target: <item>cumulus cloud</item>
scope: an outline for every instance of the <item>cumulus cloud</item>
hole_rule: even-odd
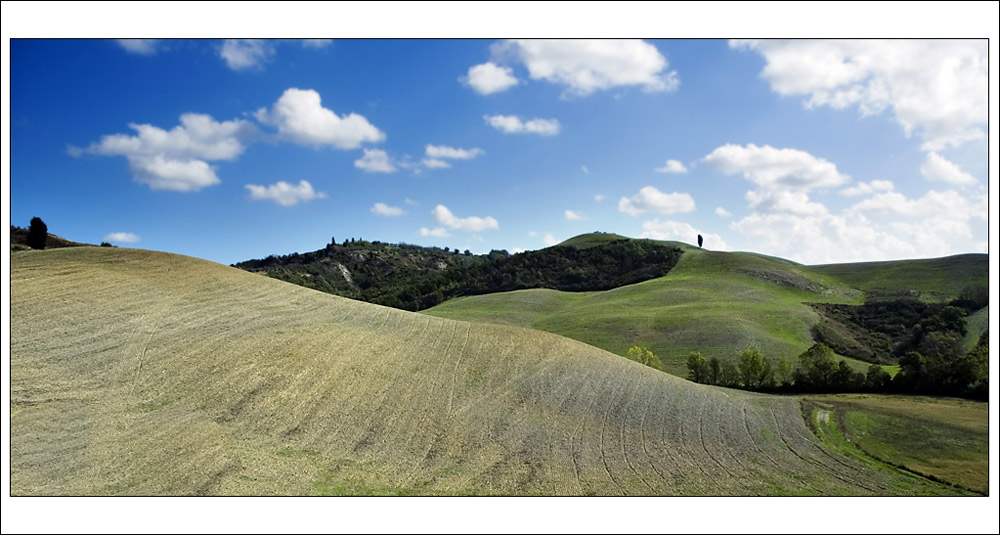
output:
[[[255,113],[255,118],[264,124],[276,127],[280,137],[295,143],[316,146],[326,145],[339,149],[356,149],[363,143],[373,143],[382,141],[387,137],[363,116],[353,113],[340,117],[333,111],[322,106],[320,94],[314,90],[304,90],[296,88],[288,88],[270,110],[262,108]]]
[[[393,164],[385,151],[378,149],[363,149],[364,156],[354,162],[354,166],[368,173],[392,173],[398,170]]]
[[[862,116],[878,114],[889,108],[907,137],[915,133],[923,139],[922,150],[935,151],[985,137],[988,113],[988,65],[986,40],[811,40],[794,40],[730,41],[730,47],[759,52],[767,61],[761,75],[779,95],[806,96],[805,107],[826,106],[839,110],[856,106]]]
[[[226,39],[220,50],[220,56],[226,63],[228,67],[234,70],[259,69],[264,63],[271,61],[275,52],[273,44],[267,40],[257,39]]]
[[[630,198],[622,197],[619,202],[619,211],[635,216],[647,212],[654,212],[662,214],[669,214],[691,212],[696,208],[693,198],[687,193],[675,193],[666,194],[651,186],[646,186],[641,189],[638,194]]]
[[[655,46],[642,40],[628,39],[598,40],[578,40],[570,39],[536,40],[514,39],[493,44],[492,51],[494,60],[500,62],[507,61],[520,62],[527,68],[530,78],[565,86],[564,96],[586,96],[594,92],[620,87],[639,86],[645,92],[674,91],[680,85],[676,70],[667,72],[668,62]]]
[[[659,219],[648,220],[642,224],[644,232],[638,237],[659,240],[679,241],[696,244],[698,235],[702,235],[704,239],[704,247],[717,250],[729,250],[730,248],[718,234],[707,233],[697,229],[685,222],[671,221],[659,221]]]
[[[319,198],[327,198],[326,193],[316,193],[308,181],[302,179],[297,186],[281,181],[266,187],[262,186],[249,184],[245,186],[250,192],[250,200],[272,200],[283,206],[292,206],[301,201],[303,202]]]
[[[732,216],[732,215],[729,211],[724,208],[720,206],[715,208],[715,212],[718,216],[727,218]]]
[[[655,172],[659,173],[670,174],[677,174],[689,172],[683,163],[677,160],[670,159],[666,161],[665,166],[655,169]]]
[[[486,95],[504,91],[518,84],[518,80],[512,73],[512,69],[508,67],[501,67],[491,62],[487,62],[469,68],[467,75],[458,79],[462,82],[467,85],[481,95]]]
[[[975,242],[974,225],[985,225],[989,214],[985,203],[973,200],[953,191],[937,192],[932,190],[916,200],[891,190],[863,200],[837,214],[824,210],[810,215],[787,212],[756,212],[729,226],[752,241],[756,250],[811,264],[943,256],[973,251],[986,252],[986,244]]]
[[[445,237],[449,237],[452,235],[446,229],[442,227],[438,227],[433,229],[429,229],[423,226],[419,231],[420,235],[426,237],[428,236],[441,238]]]
[[[208,115],[189,113],[180,116],[180,124],[169,131],[149,124],[130,123],[129,127],[136,131],[136,135],[116,134],[105,136],[85,149],[71,148],[69,152],[76,155],[84,153],[111,156],[116,155],[126,157],[134,180],[149,185],[153,190],[197,191],[204,187],[220,183],[213,168],[206,162],[214,160],[235,160],[245,149],[245,145],[258,131],[249,121],[237,120],[218,122]]]
[[[425,151],[427,157],[437,159],[471,159],[479,155],[484,154],[483,150],[478,148],[468,149],[455,148],[446,146],[438,146],[427,144]]]
[[[582,220],[587,218],[584,215],[571,210],[565,210],[564,215],[566,220],[572,221],[577,220]]]
[[[789,148],[777,149],[767,145],[761,147],[751,144],[744,146],[727,144],[717,148],[701,160],[712,168],[726,174],[740,174],[762,188],[771,189],[792,189],[804,191],[814,188],[823,188],[839,186],[849,181],[850,177],[839,172],[834,164],[822,158],[817,158],[804,151]]]
[[[321,49],[326,47],[332,44],[333,39],[302,39],[302,45],[304,48]]]
[[[848,196],[857,196],[868,195],[882,191],[890,191],[894,189],[894,185],[891,181],[883,180],[875,180],[870,182],[859,182],[857,185],[844,189],[840,191],[841,195]]]
[[[405,212],[401,208],[387,205],[386,203],[378,202],[372,206],[370,210],[373,214],[386,217],[397,217],[403,215]]]
[[[111,243],[136,243],[140,241],[140,237],[134,233],[126,232],[112,232],[103,237],[103,241]]]
[[[827,213],[826,207],[820,203],[812,202],[806,192],[798,191],[752,190],[747,192],[745,196],[749,203],[750,208],[758,211],[776,213],[787,213],[799,215],[822,215]]]
[[[485,230],[495,230],[499,228],[497,220],[488,216],[484,218],[473,216],[465,218],[459,218],[453,215],[451,211],[443,205],[438,205],[432,210],[431,214],[436,222],[454,230],[459,230],[469,232],[477,232]]]
[[[554,119],[543,119],[537,118],[526,121],[522,121],[518,116],[513,116],[495,115],[491,116],[485,115],[484,119],[486,123],[498,130],[506,134],[517,133],[531,133],[546,136],[551,136],[559,133],[560,127],[558,120]]]
[[[555,238],[551,233],[546,233],[543,237],[543,243],[547,246],[552,246],[556,245],[561,242]]]
[[[930,181],[940,181],[963,186],[973,185],[979,182],[969,174],[964,172],[955,164],[934,152],[929,152],[926,157],[924,163],[921,167],[921,172],[926,179]]]
[[[154,55],[159,51],[160,39],[116,39],[116,41],[122,48],[131,53],[142,55]]]

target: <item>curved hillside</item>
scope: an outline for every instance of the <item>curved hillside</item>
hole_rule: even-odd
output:
[[[810,329],[819,317],[805,302],[851,303],[860,300],[861,293],[832,277],[814,272],[808,267],[778,258],[744,252],[716,252],[673,242],[664,242],[684,249],[680,260],[667,276],[603,292],[569,293],[547,290],[527,290],[453,299],[424,312],[435,316],[523,326],[560,334],[623,355],[632,344],[647,344],[662,359],[668,372],[686,376],[686,358],[691,351],[700,351],[708,358],[732,359],[747,346],[758,346],[768,358],[796,357],[812,344]]]
[[[13,495],[310,494],[503,494],[694,495],[951,493],[955,490],[919,478],[881,470],[824,449],[804,424],[797,399],[750,394],[690,383],[567,338],[519,328],[452,321],[344,299],[202,260],[157,252],[93,247],[13,253],[11,292],[11,485]]]
[[[917,294],[925,301],[945,301],[956,298],[966,286],[989,286],[989,262],[987,254],[962,254],[940,258],[837,264],[810,266],[811,271],[834,277],[852,286],[873,294],[902,295]]]

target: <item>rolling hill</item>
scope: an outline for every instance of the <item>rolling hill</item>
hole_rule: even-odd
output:
[[[624,356],[631,345],[646,344],[663,360],[665,371],[682,376],[687,375],[686,358],[691,351],[699,351],[707,358],[733,359],[745,347],[756,346],[771,360],[796,357],[813,343],[812,329],[821,318],[806,302],[861,304],[866,292],[886,287],[896,272],[900,279],[894,283],[897,290],[926,289],[922,295],[943,298],[955,298],[966,284],[988,280],[986,255],[966,255],[941,259],[810,267],[775,257],[743,252],[716,252],[674,242],[663,242],[684,250],[677,265],[664,277],[606,291],[573,293],[536,289],[456,298],[424,312],[439,317],[521,326],[557,333]],[[612,235],[589,234],[573,238],[555,247],[586,246],[601,242]],[[867,362],[844,358],[857,372],[867,368]]]
[[[191,257],[132,249],[81,247],[11,254],[11,491],[13,495],[312,495],[345,494],[526,495],[784,495],[955,494],[964,492],[892,468],[879,468],[824,447],[804,423],[798,398],[761,395],[689,383],[568,338],[523,328],[456,321],[349,300]],[[774,295],[759,275],[748,274],[747,304]],[[688,270],[693,295],[726,288],[729,283],[700,280]],[[721,308],[712,306],[702,316],[703,325],[720,320]],[[816,279],[837,298],[841,288],[824,279]],[[652,283],[650,300],[671,298]],[[715,254],[704,250],[684,257],[713,259]],[[804,290],[786,290],[789,301]]]

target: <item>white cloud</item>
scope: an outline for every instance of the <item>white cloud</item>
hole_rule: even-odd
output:
[[[922,150],[935,151],[985,137],[988,113],[988,78],[987,43],[985,39],[938,39],[934,40],[791,40],[731,41],[732,48],[756,50],[768,61],[761,74],[778,94],[807,96],[806,107],[822,106],[843,109],[856,105],[863,116],[878,114],[891,107],[895,121],[901,125],[907,138],[916,132],[923,140]]]
[[[589,174],[589,170],[586,165],[582,165],[581,168],[583,173],[585,174]]]
[[[302,39],[302,45],[304,48],[321,49],[326,47],[332,44],[333,40],[331,39]]]
[[[551,233],[546,233],[543,237],[543,243],[547,246],[552,246],[556,245],[561,242],[555,238]]]
[[[714,169],[726,174],[735,174],[739,173],[762,188],[773,189],[788,189],[804,191],[814,188],[822,188],[839,186],[849,181],[850,177],[837,171],[836,165],[822,158],[817,158],[806,152],[795,149],[777,149],[767,145],[759,147],[751,143],[745,147],[731,144],[727,144],[717,148],[701,160]]]
[[[450,168],[451,166],[448,162],[443,160],[432,158],[426,158],[421,161],[421,164],[428,169],[433,169]]]
[[[535,231],[529,231],[528,234],[529,236],[533,237],[537,236],[537,232]]]
[[[684,222],[670,221],[661,221],[654,219],[643,223],[644,232],[638,237],[658,240],[673,241],[679,241],[689,243],[697,243],[697,236],[702,235],[704,240],[703,247],[718,250],[729,250],[730,248],[718,234],[705,233]]]
[[[531,133],[546,136],[555,135],[559,133],[560,127],[558,120],[554,119],[542,119],[536,118],[524,122],[517,116],[493,115],[495,116],[483,116],[486,123],[498,130],[506,134],[517,133]]]
[[[809,264],[934,257],[971,252],[986,252],[986,244],[975,242],[973,224],[986,226],[988,211],[984,198],[975,201],[954,191],[937,192],[932,190],[916,200],[894,191],[887,191],[861,201],[837,214],[831,213],[824,208],[810,213],[782,212],[756,212],[729,226],[751,241],[753,250]]]
[[[647,212],[655,212],[663,214],[669,214],[691,212],[696,208],[693,198],[688,193],[674,193],[666,194],[661,192],[653,186],[646,186],[641,189],[638,194],[630,198],[622,197],[619,202],[619,211],[635,216]]]
[[[479,155],[484,154],[483,150],[478,148],[468,149],[463,149],[444,146],[437,146],[428,144],[425,149],[427,158],[438,159],[472,159]]]
[[[431,230],[423,226],[419,231],[421,236],[429,236],[442,238],[446,237],[450,237],[452,235],[445,228],[441,227],[436,228]]]
[[[103,237],[103,241],[111,243],[136,243],[140,241],[140,237],[134,233],[126,232],[112,232]]]
[[[142,55],[151,55],[156,54],[159,50],[160,39],[116,39],[116,41],[122,48],[131,53]]]
[[[205,187],[215,185],[221,182],[210,165],[203,160],[181,160],[169,159],[163,156],[158,155],[150,157],[129,157],[129,168],[137,182],[146,184],[153,190],[166,190],[186,192],[195,192]]]
[[[926,179],[930,181],[941,181],[959,185],[973,185],[979,182],[971,175],[962,171],[957,165],[939,155],[935,152],[928,152],[924,163],[921,167],[921,172]]]
[[[448,208],[443,205],[438,205],[430,212],[436,222],[452,229],[470,232],[476,232],[484,230],[495,230],[499,228],[497,220],[488,216],[484,218],[476,217],[459,218],[453,215]]]
[[[515,247],[510,250],[511,254],[517,254],[525,252],[525,249],[517,247]]]
[[[676,71],[665,72],[668,66],[666,58],[652,45],[641,40],[628,39],[590,40],[557,39],[553,40],[510,40],[494,44],[491,51],[496,61],[508,59],[521,62],[527,68],[531,79],[542,80],[566,86],[564,95],[585,96],[597,91],[629,86],[640,86],[646,92],[675,91],[679,85]]]
[[[275,52],[273,44],[267,40],[257,39],[226,39],[223,44],[220,51],[220,57],[226,62],[228,67],[235,70],[256,69],[272,59]]]
[[[721,207],[716,207],[715,212],[718,216],[727,218],[732,216],[732,215],[729,211],[724,208],[720,206]]]
[[[387,205],[386,203],[378,202],[372,206],[370,210],[373,214],[388,217],[397,217],[403,215],[405,212],[401,208]]]
[[[168,131],[152,125],[130,123],[129,127],[136,131],[137,135],[116,134],[105,136],[85,149],[70,147],[69,152],[77,155],[84,152],[108,156],[117,155],[126,157],[134,180],[149,185],[153,190],[197,191],[204,187],[221,183],[207,160],[235,160],[245,149],[245,143],[256,134],[256,128],[249,122],[241,120],[218,122],[208,115],[188,113],[181,116],[179,125]]]
[[[891,191],[895,188],[891,181],[883,180],[876,180],[868,183],[864,182],[860,182],[855,186],[841,190],[839,194],[846,196],[856,196],[869,195],[881,191]]]
[[[594,199],[596,202],[600,202],[604,200],[606,197],[606,195],[602,194],[596,194],[595,196],[594,194]]]
[[[751,190],[746,193],[745,197],[749,202],[751,208],[758,211],[776,213],[789,213],[799,215],[822,215],[828,213],[824,205],[810,201],[808,194],[800,191],[774,190]]]
[[[256,112],[255,116],[261,123],[277,127],[281,137],[290,141],[306,145],[327,145],[339,149],[354,149],[366,142],[381,142],[386,138],[385,134],[369,123],[365,117],[352,113],[342,117],[322,106],[320,96],[317,91],[288,88],[269,111],[262,108]]]
[[[251,200],[272,200],[283,206],[292,206],[301,201],[303,202],[319,198],[327,198],[326,194],[321,192],[317,193],[308,181],[302,179],[296,187],[283,181],[280,181],[267,187],[249,184],[245,186],[250,192],[250,196]]]
[[[404,203],[411,206],[416,206],[420,204],[416,201],[409,198],[404,198]]]
[[[665,166],[655,169],[655,172],[668,174],[687,173],[688,169],[684,165],[683,163],[677,160],[670,159],[666,161]]]
[[[565,210],[564,215],[566,220],[570,221],[588,219],[582,214],[578,213],[571,210]]]
[[[354,162],[354,166],[368,173],[392,173],[398,170],[392,163],[388,155],[385,151],[378,149],[363,149],[364,156]]]
[[[482,95],[486,95],[504,91],[518,84],[518,80],[512,73],[512,69],[508,67],[501,67],[491,62],[487,62],[469,68],[467,76],[458,78],[461,82],[471,87],[478,93]]]

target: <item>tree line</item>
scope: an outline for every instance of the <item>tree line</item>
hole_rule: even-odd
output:
[[[826,344],[818,341],[792,361],[783,356],[773,366],[757,348],[748,348],[739,353],[735,362],[714,357],[707,359],[698,351],[691,352],[687,358],[688,377],[695,382],[756,391],[795,393],[831,393],[854,392],[923,394],[955,396],[988,400],[988,331],[981,336],[978,344],[971,351],[963,352],[961,340],[943,332],[934,332],[928,335],[918,349],[908,353],[899,361],[900,371],[893,377],[879,364],[870,364],[866,372],[855,371]]]

